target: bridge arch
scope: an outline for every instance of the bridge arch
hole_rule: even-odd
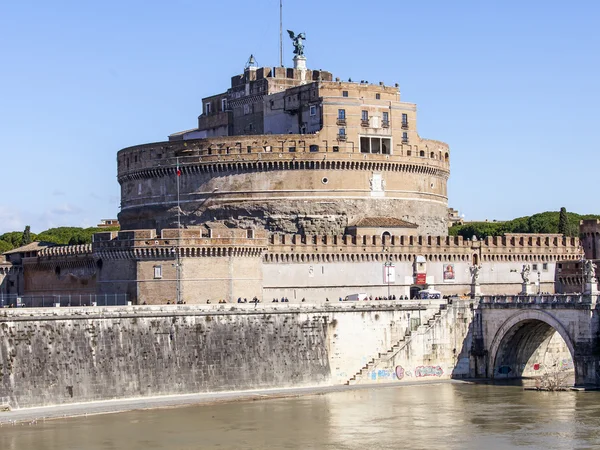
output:
[[[496,332],[488,351],[488,373],[491,378],[521,378],[526,370],[526,365],[541,347],[547,349],[551,339],[558,333],[568,349],[575,373],[575,380],[578,380],[576,354],[573,339],[561,322],[549,313],[541,310],[528,310],[515,313],[504,322]]]

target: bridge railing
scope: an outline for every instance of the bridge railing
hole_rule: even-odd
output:
[[[594,303],[596,299],[595,296],[579,294],[546,294],[542,295],[484,295],[480,297],[479,302],[481,304],[590,304]]]
[[[121,306],[128,305],[129,298],[127,294],[69,294],[37,295],[19,296],[15,294],[0,294],[0,308],[19,308],[24,307],[28,308],[51,307],[55,307],[59,306],[64,307],[95,306]]]

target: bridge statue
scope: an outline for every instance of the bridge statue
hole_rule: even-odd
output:
[[[523,282],[523,284],[529,284],[530,279],[529,278],[531,269],[529,264],[524,264],[522,267],[521,275]]]
[[[472,280],[472,284],[477,284],[480,273],[481,266],[475,265],[469,267],[470,272]]]
[[[296,36],[293,31],[289,30],[287,30],[288,33],[293,42],[294,47],[294,51],[293,53],[298,56],[304,56],[304,49],[303,40],[307,40],[304,32],[300,33]]]
[[[596,280],[596,271],[595,273],[596,266],[593,262],[592,260],[586,260],[584,264],[585,282],[588,283],[594,283]]]

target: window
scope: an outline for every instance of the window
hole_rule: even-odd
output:
[[[319,150],[319,146],[317,145],[310,145],[309,149],[311,153],[312,152],[318,152]]]
[[[364,110],[362,110],[361,116],[361,120],[363,121],[367,121],[369,120],[369,116],[368,111]]]
[[[333,152],[339,152],[339,146],[333,146],[332,149]]]
[[[542,270],[544,271],[548,271],[548,263],[543,263],[542,266]]]
[[[379,99],[381,98],[379,93],[376,94],[376,99],[380,100]]]
[[[345,138],[346,133],[345,128],[339,128],[339,136],[344,136]]]
[[[389,122],[389,113],[387,112],[383,112],[382,115],[382,121],[385,123]]]
[[[402,123],[405,124],[408,122],[408,118],[406,113],[403,113],[402,116]]]
[[[296,152],[296,147],[294,146],[290,146],[289,148],[288,146],[288,151],[291,152]]]
[[[222,99],[221,102],[221,107],[222,111],[226,111],[227,109],[227,99]]]
[[[252,148],[251,146],[247,146],[247,153],[251,153],[252,152]]]
[[[387,137],[367,136],[360,136],[360,153],[385,154],[391,154],[391,139]]]
[[[344,97],[348,97],[348,91],[342,91],[342,96]]]
[[[207,102],[206,104],[205,102],[205,114],[210,114],[211,112],[211,103]]]
[[[402,137],[402,141],[403,143],[407,143],[408,141],[408,134],[407,132],[403,132]],[[424,156],[424,151],[423,153],[422,151],[423,155],[421,156]]]
[[[346,118],[345,109],[339,109],[338,112],[338,119],[341,120],[345,120]]]
[[[538,269],[538,264],[532,264],[532,271],[537,271]]]
[[[312,105],[311,107],[310,105],[310,116],[315,116],[317,112],[317,110],[316,106]]]
[[[162,277],[162,266],[160,265],[156,265],[158,266],[154,266],[154,279],[161,279]]]
[[[250,114],[250,106],[249,104],[245,104],[243,109],[244,111],[244,115]]]

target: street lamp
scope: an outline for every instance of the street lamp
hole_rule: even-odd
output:
[[[394,267],[392,262],[388,260],[384,263],[384,264],[387,286],[387,295],[388,301],[390,298],[390,281],[392,269]]]

